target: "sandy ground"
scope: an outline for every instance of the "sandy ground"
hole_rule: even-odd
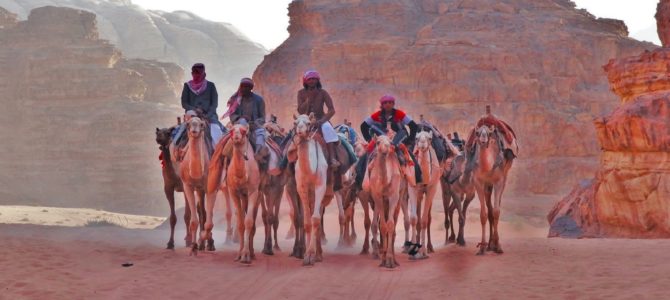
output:
[[[33,206],[0,205],[0,223],[5,224],[31,224],[51,226],[65,226],[69,227],[90,226],[104,226],[108,224],[113,224],[122,227],[132,229],[152,229],[164,222],[166,218],[136,215],[122,214],[99,210],[80,208],[64,208]]]
[[[301,267],[301,261],[287,256],[293,241],[284,239],[288,223],[284,215],[280,228],[280,245],[283,251],[269,257],[257,252],[257,258],[250,267],[233,262],[236,246],[223,246],[223,228],[216,227],[217,252],[188,257],[188,249],[183,247],[183,223],[179,223],[176,238],[179,247],[175,251],[163,250],[169,233],[163,229],[129,229],[116,226],[72,227],[6,224],[0,225],[0,267],[0,299],[121,299],[130,297],[144,299],[343,299],[431,299],[447,297],[454,299],[634,299],[667,299],[667,288],[670,284],[669,240],[573,240],[545,238],[547,230],[541,223],[526,221],[541,217],[541,213],[528,213],[523,217],[509,213],[501,228],[505,255],[474,256],[479,234],[479,226],[474,209],[469,215],[465,247],[443,246],[444,239],[439,208],[434,214],[433,237],[437,250],[428,260],[410,261],[406,255],[398,254],[400,267],[393,270],[381,269],[372,257],[359,255],[362,239],[362,222],[356,223],[358,238],[354,248],[337,250],[337,217],[333,206],[326,217],[328,243],[325,247],[324,262],[312,267]],[[524,212],[523,207],[545,206],[542,199],[532,205],[517,205],[516,213]],[[261,245],[263,234],[261,229],[256,238],[256,245]],[[123,262],[133,262],[133,267],[121,267]],[[402,240],[405,234],[399,226],[398,235]]]

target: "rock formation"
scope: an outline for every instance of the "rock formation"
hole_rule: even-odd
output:
[[[0,0],[0,6],[16,14],[23,20],[31,9],[47,5],[68,7],[90,11],[96,14],[101,38],[106,39],[119,48],[129,58],[151,59],[178,64],[190,73],[190,66],[196,62],[204,62],[207,67],[208,79],[216,83],[220,93],[225,95],[233,92],[240,78],[250,76],[267,51],[264,47],[251,41],[230,24],[208,21],[188,12],[179,11],[171,13],[159,11],[147,11],[127,0],[98,1],[94,0]]]
[[[0,78],[0,103],[3,109],[0,115],[0,171],[0,204],[34,204],[56,206],[98,208],[120,212],[163,215],[166,210],[163,196],[157,145],[154,141],[154,127],[173,124],[181,108],[164,104],[177,98],[181,88],[183,70],[175,64],[144,60],[126,59],[119,50],[106,41],[99,39],[95,14],[70,8],[42,7],[33,10],[26,21],[17,21],[16,16],[0,8]]]
[[[641,55],[610,61],[604,68],[608,75],[612,91],[622,98],[621,104],[611,115],[596,120],[595,125],[602,150],[600,166],[594,179],[577,188],[555,206],[548,217],[551,227],[549,236],[580,237],[670,238],[670,77],[670,48],[660,48]]]
[[[657,6],[657,12],[655,16],[657,23],[657,29],[659,37],[663,46],[666,47],[670,46],[670,0],[660,0]]]
[[[259,93],[265,97],[270,108],[277,111],[281,122],[287,122],[294,111],[302,72],[313,67],[321,72],[324,86],[333,96],[337,112],[334,122],[338,123],[345,119],[360,120],[377,107],[377,99],[387,92],[399,98],[398,106],[417,118],[422,113],[444,131],[457,131],[464,137],[488,103],[495,114],[509,121],[519,136],[520,156],[508,182],[511,191],[554,194],[568,191],[577,179],[591,176],[597,167],[598,148],[591,123],[593,118],[611,110],[616,106],[616,97],[609,92],[601,67],[609,58],[628,56],[656,46],[628,38],[626,27],[622,21],[597,19],[567,0],[520,0],[506,1],[484,0],[392,0],[346,1],[300,0],[289,4],[290,37],[261,63],[254,74]]]

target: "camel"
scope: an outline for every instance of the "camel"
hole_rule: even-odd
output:
[[[416,138],[417,144],[414,152],[423,176],[422,182],[408,182],[409,200],[410,221],[412,228],[412,243],[419,248],[419,252],[412,256],[413,259],[423,259],[428,258],[427,251],[427,247],[421,247],[420,242],[427,242],[427,235],[432,204],[435,195],[442,175],[442,170],[436,154],[431,145],[433,136],[433,132],[422,131],[417,134]]]
[[[288,170],[281,170],[278,166],[282,149],[278,152],[272,150],[268,151],[270,155],[267,167],[268,171],[261,174],[260,195],[260,202],[262,210],[262,218],[264,223],[265,233],[265,240],[264,247],[262,252],[267,255],[274,255],[274,250],[280,251],[278,243],[277,234],[279,222],[278,218],[282,196],[284,194],[285,186],[288,180]],[[270,143],[275,143],[279,148],[285,136],[277,124],[272,122],[267,122],[264,127],[271,135],[272,142],[268,140],[266,145],[270,148]]]
[[[395,257],[394,245],[396,233],[395,228],[397,211],[399,208],[399,199],[400,189],[403,178],[401,167],[392,145],[391,138],[388,136],[382,135],[375,138],[376,146],[376,155],[371,161],[363,183],[363,189],[371,194],[375,204],[375,212],[378,217],[382,236],[382,243],[380,250],[382,261],[380,265],[387,268],[395,268],[399,265]]]
[[[459,153],[449,162],[448,162],[441,180],[443,205],[444,205],[445,221],[444,225],[446,234],[445,239],[445,244],[455,242],[460,246],[465,246],[464,234],[464,230],[467,214],[467,208],[475,196],[475,190],[474,183],[471,176],[463,176],[466,164],[466,157],[463,153]],[[459,230],[457,238],[454,228],[454,219],[453,214],[456,209],[458,213]]]
[[[156,141],[160,146],[161,154],[159,158],[161,160],[162,168],[162,174],[164,182],[164,190],[170,209],[170,238],[167,244],[167,249],[174,249],[174,232],[177,221],[177,217],[175,211],[175,192],[183,192],[183,186],[181,181],[178,176],[172,163],[169,147],[172,140],[171,137],[175,127],[160,129],[156,127]],[[187,206],[184,211],[184,221],[187,229],[190,218],[190,211]],[[191,237],[187,234],[185,238],[187,246],[191,246]]]
[[[343,200],[344,206],[348,206],[351,207],[351,212],[347,214],[352,216],[352,229],[353,227],[353,208],[357,199],[359,200],[364,212],[364,220],[365,236],[362,249],[360,253],[362,255],[366,255],[370,254],[370,243],[372,243],[373,253],[373,258],[379,258],[379,248],[380,244],[378,238],[378,218],[374,211],[374,203],[371,198],[369,191],[366,191],[354,186],[351,186],[345,195]],[[365,159],[364,155],[367,153],[368,143],[363,140],[359,140],[354,146],[355,153],[358,159]],[[352,178],[356,178],[356,170],[354,166],[349,172]],[[372,240],[370,237],[370,232],[372,229]]]
[[[230,140],[229,143],[232,143],[232,156],[226,172],[226,186],[234,204],[237,224],[237,228],[240,239],[239,253],[235,260],[245,264],[250,264],[254,256],[253,241],[256,229],[255,222],[259,204],[259,198],[260,174],[259,167],[252,154],[253,150],[250,143],[247,135],[249,128],[247,125],[236,124],[232,127]]]
[[[198,248],[198,244],[196,240],[198,228],[204,231],[205,219],[205,210],[204,205],[208,171],[207,167],[210,159],[205,136],[207,133],[206,129],[209,125],[206,121],[198,117],[193,117],[186,122],[188,138],[188,142],[183,160],[178,162],[175,154],[177,149],[171,143],[170,148],[171,160],[176,169],[183,186],[184,192],[188,205],[188,209],[192,212],[198,212],[190,214],[190,225],[188,228],[189,235],[191,239],[191,255],[197,255]],[[208,250],[213,251],[213,245],[214,241],[210,238],[207,242]],[[200,242],[200,250],[205,250],[205,244]]]
[[[482,236],[477,255],[483,255],[487,249],[496,253],[501,254],[504,253],[499,240],[498,223],[500,218],[502,196],[505,186],[508,173],[512,165],[515,156],[511,150],[503,149],[504,135],[494,126],[484,124],[474,129],[476,140],[471,149],[473,157],[472,164],[474,168],[471,170],[475,187],[480,203],[480,218],[482,229]],[[488,244],[485,239],[487,218],[490,223],[490,238]],[[489,116],[491,115],[487,106],[487,112]],[[493,194],[494,200],[491,199]]]
[[[294,117],[295,131],[292,147],[296,148],[297,159],[295,167],[295,180],[297,191],[301,201],[304,231],[307,247],[303,260],[303,265],[312,265],[323,260],[321,242],[322,237],[320,228],[323,212],[333,197],[332,182],[328,182],[328,167],[321,144],[313,138],[316,132],[312,131],[316,120],[313,114]]]

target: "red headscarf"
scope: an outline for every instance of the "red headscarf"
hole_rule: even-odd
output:
[[[310,79],[315,79],[320,80],[320,75],[317,71],[313,70],[309,70],[305,72],[303,76],[303,84],[304,84]]]
[[[207,86],[207,82],[206,78],[205,67],[203,63],[197,63],[192,66],[192,78],[187,84],[193,93],[197,95],[201,94],[206,90]]]

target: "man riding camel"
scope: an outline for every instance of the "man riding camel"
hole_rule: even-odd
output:
[[[228,110],[221,118],[229,117],[232,124],[248,124],[250,129],[253,134],[250,138],[255,148],[255,154],[257,161],[262,161],[266,151],[265,145],[267,132],[264,128],[265,118],[265,106],[264,99],[259,95],[253,92],[254,82],[249,77],[241,79],[238,91],[233,94],[228,101]]]
[[[415,121],[404,112],[395,108],[395,98],[390,95],[385,95],[379,99],[381,109],[365,119],[360,126],[362,135],[366,141],[370,142],[373,134],[378,135],[383,135],[387,134],[386,129],[388,126],[396,133],[392,142],[395,147],[398,158],[401,165],[406,165],[405,156],[399,146],[401,143],[411,148],[416,136],[418,130],[418,126]],[[359,188],[362,184],[368,160],[368,153],[358,161],[356,168],[356,183]],[[410,158],[414,161],[417,182],[421,182],[421,176],[419,166],[410,150]],[[409,134],[406,128],[409,127]]]
[[[335,115],[335,110],[332,99],[328,93],[322,86],[319,73],[313,70],[309,70],[303,74],[303,88],[297,94],[298,113],[308,115],[313,113],[316,120],[316,126],[320,128],[324,139],[327,144],[326,151],[329,167],[334,168],[338,168],[340,164],[337,153],[337,146],[340,139],[329,120]],[[327,109],[327,112],[324,112],[324,105]]]
[[[211,136],[212,144],[216,145],[223,135],[224,131],[222,124],[218,120],[217,112],[218,102],[218,94],[214,83],[206,80],[205,66],[201,63],[197,63],[192,66],[192,79],[184,84],[181,97],[181,104],[185,111],[194,111],[203,115],[208,119],[210,126],[209,130]]]

